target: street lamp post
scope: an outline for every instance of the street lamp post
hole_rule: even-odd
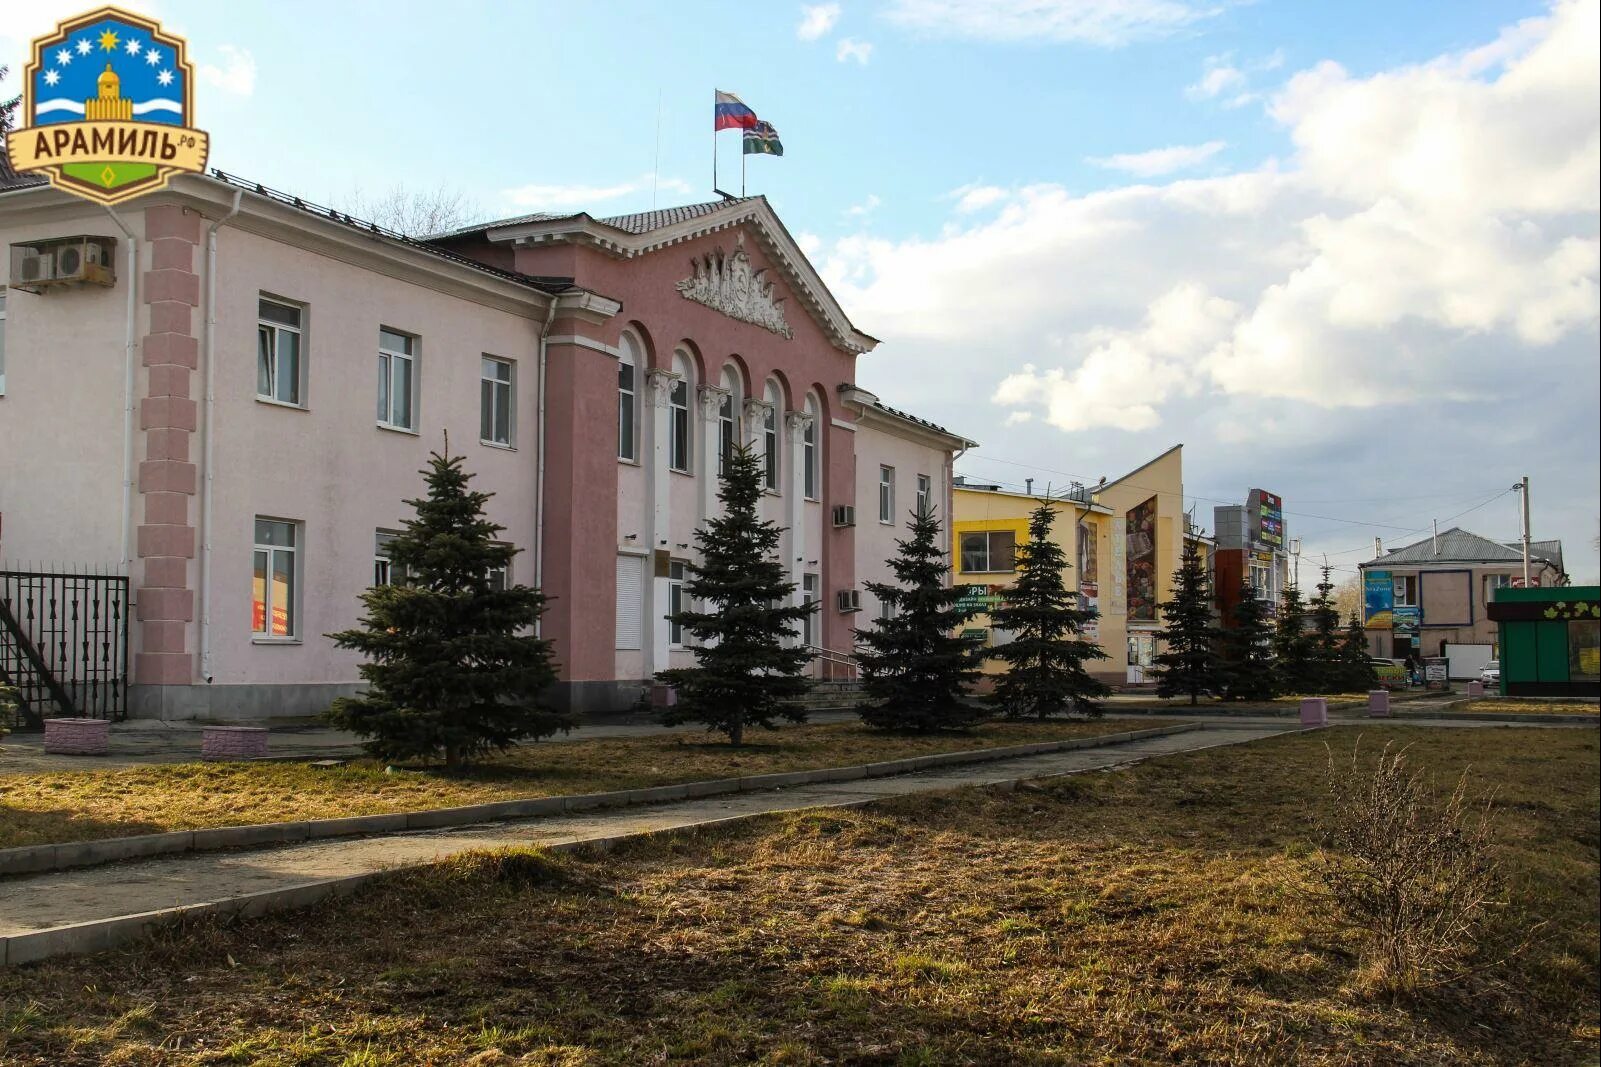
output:
[[[1297,590],[1299,589],[1299,559],[1301,552],[1301,539],[1297,538],[1292,538],[1289,543],[1290,552],[1292,556],[1294,563],[1292,583]]]

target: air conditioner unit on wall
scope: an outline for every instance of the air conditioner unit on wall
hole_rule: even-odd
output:
[[[857,612],[861,610],[860,591],[852,589],[838,591],[836,598],[838,612],[845,613]]]
[[[855,509],[853,505],[836,505],[833,510],[833,526],[837,528],[854,527],[855,523]]]
[[[116,242],[113,238],[93,235],[43,239],[11,245],[9,279],[12,287],[39,294],[51,287],[91,284],[110,288],[115,285],[114,255]]]

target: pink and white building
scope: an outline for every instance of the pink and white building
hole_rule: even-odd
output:
[[[855,384],[856,360],[878,343],[851,323],[764,198],[728,200],[613,218],[527,215],[415,242],[229,176],[186,177],[114,214],[32,182],[0,188],[0,243],[13,253],[0,297],[0,570],[92,568],[128,575],[133,606],[128,660],[133,714],[174,718],[309,714],[357,685],[357,659],[323,636],[355,623],[362,589],[392,577],[383,544],[409,514],[427,455],[449,442],[492,497],[488,512],[519,549],[510,580],[541,587],[552,599],[542,627],[561,660],[563,702],[579,710],[610,711],[633,705],[656,670],[693,659],[665,617],[682,595],[683,564],[694,559],[693,531],[715,511],[719,458],[739,442],[767,457],[766,516],[787,528],[782,553],[801,596],[821,603],[802,640],[823,650],[849,652],[853,628],[876,611],[861,582],[883,577],[908,514],[922,498],[949,515],[952,458],[972,442],[887,406]],[[21,276],[23,258],[87,236],[101,267],[79,282],[40,285]]]

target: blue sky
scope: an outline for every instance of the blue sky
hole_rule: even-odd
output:
[[[609,214],[651,206],[653,171],[660,204],[709,198],[712,88],[734,91],[781,131],[786,156],[751,160],[750,191],[768,194],[860,326],[886,341],[859,369],[863,385],[985,443],[962,467],[1004,483],[1119,474],[1180,440],[1199,519],[1256,485],[1283,494],[1292,535],[1350,567],[1378,534],[1394,545],[1478,502],[1460,523],[1492,537],[1516,535],[1516,499],[1501,492],[1524,472],[1535,478],[1536,536],[1564,537],[1575,576],[1597,576],[1597,344],[1596,69],[1593,1],[1420,3],[1196,2],[1189,0],[894,0],[828,3],[160,3],[133,6],[188,37],[199,72],[198,123],[212,133],[213,164],[324,202],[396,186],[459,188],[488,215],[568,207]],[[79,11],[58,0],[0,0],[0,56],[19,56],[23,26]],[[738,135],[723,139],[723,188],[738,190]]]

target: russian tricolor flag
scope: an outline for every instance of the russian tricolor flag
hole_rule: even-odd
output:
[[[755,127],[759,121],[756,113],[733,94],[717,90],[715,94],[715,121],[714,132],[733,128],[746,129]]]

